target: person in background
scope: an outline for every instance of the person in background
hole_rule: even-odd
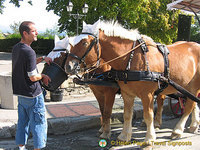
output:
[[[12,78],[13,94],[18,96],[18,121],[16,135],[16,143],[19,147],[20,150],[26,150],[25,146],[27,143],[28,137],[31,131],[33,136],[34,146],[34,150],[38,150],[43,148],[46,146],[47,136],[47,120],[45,116],[45,108],[44,99],[41,86],[39,82],[41,80],[46,86],[50,82],[50,78],[46,75],[38,72],[36,64],[41,62],[45,60],[48,64],[52,61],[50,58],[42,57],[36,58],[36,54],[34,50],[30,46],[32,42],[37,40],[38,33],[34,23],[30,21],[25,21],[20,24],[19,30],[21,37],[21,41],[14,46],[12,52]]]

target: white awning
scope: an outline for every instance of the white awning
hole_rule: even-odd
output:
[[[171,3],[167,4],[167,8],[168,10],[173,9],[178,9],[192,12],[199,13],[200,13],[200,0],[179,0],[175,1]]]

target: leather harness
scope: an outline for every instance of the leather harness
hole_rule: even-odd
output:
[[[90,72],[88,76],[92,77],[88,80],[88,81],[92,78],[97,78],[97,79],[101,78],[102,80],[101,81],[109,80],[114,82],[119,81],[124,81],[124,83],[127,83],[127,81],[151,81],[158,82],[158,89],[153,93],[157,95],[163,91],[168,85],[169,84],[184,95],[191,99],[192,100],[198,103],[200,103],[200,99],[195,96],[191,93],[173,81],[169,78],[169,62],[168,57],[169,51],[166,45],[158,44],[157,42],[157,47],[163,56],[164,60],[164,71],[163,73],[157,72],[152,72],[150,71],[148,62],[146,54],[148,51],[148,49],[143,39],[139,39],[138,41],[141,45],[141,49],[145,57],[145,64],[148,70],[144,71],[134,71],[130,70],[130,64],[131,64],[134,53],[132,50],[129,60],[127,64],[126,70],[121,71],[112,69],[109,71],[96,76],[94,72],[91,74]],[[80,62],[85,63],[84,61],[85,56],[88,54],[91,49],[92,46],[97,42],[98,45],[98,39],[95,40],[97,41],[94,42],[93,41],[86,52],[87,54],[84,55],[84,57],[80,58],[78,56],[69,53],[69,56],[71,56],[79,60]],[[91,80],[90,84],[94,83],[96,81],[92,82]],[[109,86],[114,86],[112,85],[114,84],[107,85]],[[99,61],[99,57],[97,56],[98,60],[96,61]],[[87,34],[89,33],[85,33],[83,34]],[[87,78],[85,81],[89,78],[85,77]],[[115,85],[114,85],[116,87],[119,87]],[[95,84],[98,85],[99,83]],[[86,74],[84,75],[87,76]]]
[[[124,83],[127,83],[129,81],[151,81],[158,82],[159,87],[155,92],[156,96],[157,95],[162,92],[166,87],[167,89],[168,83],[166,82],[160,82],[163,76],[168,79],[169,77],[169,65],[168,56],[169,52],[168,48],[164,45],[159,43],[157,43],[157,47],[159,51],[160,51],[164,58],[164,73],[156,72],[151,72],[149,68],[148,59],[147,61],[146,53],[149,51],[143,39],[139,39],[138,42],[140,43],[144,43],[141,45],[141,49],[145,57],[145,63],[147,67],[147,71],[134,71],[130,70],[130,64],[132,60],[134,53],[134,51],[131,52],[127,66],[127,69],[122,71],[111,69],[110,71],[102,73],[104,74],[102,75],[106,78],[117,81],[124,81]]]

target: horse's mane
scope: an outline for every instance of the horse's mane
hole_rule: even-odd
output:
[[[134,41],[135,41],[141,38],[140,32],[136,29],[132,30],[134,29],[129,30],[124,28],[121,24],[118,23],[118,21],[113,21],[115,20],[109,21],[100,21],[100,20],[98,21],[92,25],[90,24],[83,23],[83,28],[82,32],[86,32],[91,33],[97,35],[99,29],[103,31],[106,36],[110,36],[119,37],[123,39],[128,39]],[[150,39],[152,39],[151,38],[144,35],[141,36],[143,37]]]
[[[119,37],[123,39],[129,39],[134,41],[140,39],[141,37],[141,35],[140,35],[138,30],[137,29],[133,30],[132,29],[130,30],[126,29],[120,24],[116,21],[112,20],[113,21],[100,21],[99,29],[103,30],[105,35],[110,36]]]
[[[140,35],[137,29],[133,30],[129,30],[124,28],[116,21],[100,21],[100,20],[98,21],[92,25],[90,24],[85,24],[87,23],[83,22],[83,28],[82,33],[87,32],[85,33],[90,33],[95,35],[98,36],[99,29],[103,31],[105,35],[110,36],[119,37],[123,39],[128,39],[134,41],[135,41],[141,38],[142,36],[145,39],[149,40],[151,39],[153,41],[151,38],[144,35]],[[80,36],[70,37],[69,42],[72,46],[74,46],[79,43],[82,39],[87,39],[89,35],[83,34],[78,35]]]

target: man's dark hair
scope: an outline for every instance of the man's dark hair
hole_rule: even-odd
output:
[[[28,34],[30,30],[29,24],[30,25],[31,24],[35,24],[33,22],[29,21],[25,21],[21,23],[19,27],[19,31],[22,38],[23,37],[23,33],[25,30]]]

